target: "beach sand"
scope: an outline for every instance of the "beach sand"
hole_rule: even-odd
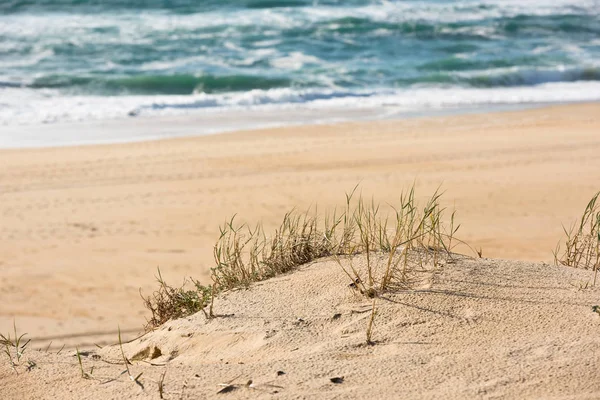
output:
[[[214,304],[216,318],[207,320],[202,313],[165,324],[159,329],[122,346],[125,356],[133,361],[129,368],[129,379],[119,345],[82,350],[80,367],[74,351],[27,351],[15,374],[6,362],[0,363],[0,396],[7,399],[198,399],[202,398],[371,399],[596,399],[600,397],[600,381],[596,378],[600,363],[599,344],[600,315],[591,308],[598,300],[599,288],[578,290],[574,283],[589,280],[591,271],[538,263],[455,257],[415,290],[387,293],[378,299],[372,333],[372,345],[366,344],[366,332],[373,302],[348,287],[349,278],[343,274],[335,261],[322,261],[301,267],[295,272],[252,285],[249,289],[230,292],[218,297]],[[356,269],[365,264],[364,256],[352,260]],[[28,361],[35,361],[27,373]]]
[[[157,266],[168,283],[177,284],[189,276],[207,282],[212,262],[212,247],[218,235],[219,225],[236,213],[239,220],[274,227],[292,207],[303,209],[317,203],[320,211],[344,204],[344,194],[359,184],[364,196],[393,204],[403,190],[415,183],[419,197],[429,197],[441,184],[445,206],[456,209],[461,227],[457,236],[483,252],[483,256],[521,261],[507,268],[511,271],[529,267],[524,261],[552,261],[552,252],[562,234],[562,224],[570,225],[600,187],[600,104],[577,104],[520,111],[282,128],[126,144],[0,151],[0,332],[9,332],[15,319],[20,332],[28,332],[34,347],[88,346],[115,342],[118,325],[126,338],[134,338],[141,330],[147,315],[137,289],[148,295],[157,287],[155,279]],[[556,297],[571,287],[556,275],[568,273],[561,270],[547,279],[561,282]],[[582,306],[587,300],[588,292],[572,301]],[[542,346],[542,336],[531,338],[531,346]],[[509,290],[501,296],[513,296]]]

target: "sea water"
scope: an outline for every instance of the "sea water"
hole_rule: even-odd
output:
[[[395,0],[102,0],[4,0],[0,2],[0,128],[10,126],[186,114],[243,115],[257,115],[302,114],[301,121],[352,119],[356,115],[374,117],[488,106],[600,100],[600,0]]]

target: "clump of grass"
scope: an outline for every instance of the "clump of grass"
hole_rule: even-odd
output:
[[[398,207],[390,206],[391,212],[384,213],[380,205],[373,200],[367,201],[360,195],[356,196],[357,187],[346,196],[346,202],[343,208],[320,217],[316,208],[301,212],[294,210],[287,213],[273,235],[268,237],[261,223],[252,227],[243,223],[237,223],[235,216],[220,227],[220,235],[213,249],[216,266],[211,269],[212,286],[204,286],[193,280],[195,290],[169,287],[158,273],[160,287],[152,296],[144,299],[146,307],[150,309],[152,317],[148,322],[148,327],[156,327],[170,319],[186,316],[201,310],[209,317],[213,317],[212,304],[215,295],[221,291],[241,287],[285,273],[320,258],[332,256],[360,291],[371,299],[388,290],[409,287],[414,273],[439,264],[441,260],[451,254],[454,236],[459,227],[455,222],[455,212],[451,215],[449,224],[444,223],[443,215],[444,209],[440,205],[441,193],[437,190],[422,208],[418,205],[413,187],[407,192],[402,193]],[[347,263],[342,257],[365,254],[367,268],[354,268],[350,256]],[[375,310],[374,306],[369,331],[371,331]],[[210,303],[210,314],[206,314],[206,308]]]
[[[360,196],[357,205],[352,212],[349,201],[347,205],[347,212],[351,214],[358,233],[354,247],[365,253],[366,263],[366,270],[360,271],[351,264],[348,270],[338,257],[337,262],[355,282],[359,282],[360,292],[371,298],[393,288],[400,289],[410,287],[412,282],[412,276],[415,272],[424,271],[428,265],[437,266],[441,260],[450,254],[453,236],[459,228],[454,221],[455,213],[452,214],[448,228],[442,221],[444,209],[440,205],[441,192],[436,191],[422,209],[418,206],[413,186],[408,192],[402,193],[398,207],[392,206],[393,215],[380,215],[380,207],[372,201],[367,207]],[[382,257],[372,257],[374,252],[383,253]]]
[[[600,196],[600,192],[597,192],[588,203],[578,223],[574,224],[568,229],[563,227],[566,237],[564,243],[564,251],[561,252],[561,243],[558,244],[554,252],[555,264],[559,264],[576,268],[589,269],[594,270],[593,286],[595,286],[598,269],[600,268],[600,203],[597,202]]]
[[[267,238],[263,227],[259,224],[251,230],[246,224],[236,225],[233,218],[220,229],[220,236],[213,250],[216,266],[212,270],[212,277],[215,284],[221,289],[230,289],[236,287],[247,286],[253,282],[263,280],[289,271],[300,265],[305,264],[315,259],[330,255],[331,251],[331,245],[327,237],[319,227],[317,216],[309,212],[296,214],[293,210],[285,215],[281,224],[271,238]],[[332,230],[326,227],[325,232]]]
[[[159,284],[159,288],[151,296],[145,297],[140,293],[146,308],[150,310],[151,314],[151,318],[147,321],[146,329],[150,330],[163,324],[169,320],[188,316],[200,311],[204,311],[208,318],[212,316],[212,303],[211,299],[214,291],[213,287],[201,285],[198,281],[191,279],[194,288],[190,290],[185,289],[187,283],[185,280],[181,287],[173,287],[167,284],[162,277],[158,268],[158,275],[156,278]],[[210,304],[210,315],[206,313],[206,307]]]
[[[322,257],[334,256],[348,276],[370,297],[393,286],[405,286],[409,281],[410,273],[416,263],[421,267],[428,263],[437,265],[441,258],[450,254],[453,238],[459,226],[455,225],[453,212],[448,226],[442,220],[444,210],[439,203],[441,193],[437,190],[422,209],[418,207],[413,186],[408,192],[402,194],[398,208],[391,206],[392,215],[382,213],[380,205],[373,200],[367,201],[361,196],[356,197],[356,188],[347,196],[344,209],[319,218],[316,210],[299,213],[294,211],[287,213],[272,237],[267,237],[261,224],[251,228],[244,224],[236,224],[234,217],[221,227],[220,237],[214,247],[215,266],[212,270],[212,279],[220,290],[249,285],[253,282],[270,278]],[[350,256],[365,253],[367,268],[365,274],[352,266],[341,262],[341,256]],[[372,262],[379,257],[376,253],[387,254],[383,272],[376,270],[380,263]]]
[[[0,344],[3,348],[3,352],[8,358],[10,364],[14,371],[17,372],[17,366],[19,365],[28,344],[29,344],[30,340],[23,342],[24,337],[28,334],[25,333],[20,335],[17,334],[16,322],[13,320],[14,339],[9,332],[7,335],[0,334]]]

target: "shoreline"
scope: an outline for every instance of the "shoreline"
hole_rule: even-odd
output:
[[[364,195],[393,205],[402,191],[415,183],[418,196],[429,197],[441,184],[448,209],[456,208],[461,228],[457,236],[478,249],[483,247],[483,257],[550,262],[555,245],[562,236],[562,224],[568,225],[578,217],[600,183],[600,137],[600,103],[543,107],[534,110],[279,128],[167,140],[93,146],[0,150],[0,302],[5,305],[0,316],[0,332],[10,332],[14,318],[21,330],[36,338],[62,337],[66,344],[105,342],[117,325],[132,338],[147,316],[137,289],[147,295],[156,289],[156,267],[172,286],[191,276],[204,282],[213,263],[212,250],[220,225],[234,214],[252,225],[261,220],[269,232],[289,210],[318,206],[321,213],[343,204],[344,194],[359,183]]]
[[[430,118],[530,110],[540,108],[582,104],[593,104],[598,102],[578,101],[580,102],[544,103],[493,104],[448,107],[444,108],[388,111],[382,114],[378,109],[358,108],[354,109],[338,108],[315,110],[301,108],[297,110],[246,110],[242,109],[205,111],[176,116],[136,116],[125,118],[24,125],[8,125],[0,127],[0,151],[7,150],[72,147],[135,143],[139,142],[185,138],[191,138],[239,132],[246,132],[293,127],[310,127],[337,124]],[[79,137],[84,130],[87,137]],[[202,132],[191,133],[198,130]]]

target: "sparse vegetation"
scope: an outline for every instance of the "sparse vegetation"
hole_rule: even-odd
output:
[[[160,380],[157,382],[159,395],[160,399],[164,399],[164,392],[165,394],[164,387],[164,382],[167,371],[166,368],[161,375]]]
[[[305,212],[289,211],[272,236],[268,236],[261,224],[252,227],[243,223],[237,223],[235,216],[220,227],[220,234],[213,251],[216,266],[211,270],[212,286],[204,286],[192,279],[195,289],[173,288],[166,284],[159,272],[157,277],[160,287],[151,297],[144,298],[146,307],[151,311],[152,317],[148,322],[148,328],[157,327],[170,319],[183,317],[202,310],[208,318],[213,316],[213,298],[220,291],[247,286],[254,282],[263,280],[291,271],[300,266],[323,257],[334,257],[355,288],[368,297],[374,299],[385,291],[411,287],[415,273],[434,270],[447,257],[451,255],[452,246],[459,242],[453,237],[461,225],[455,225],[455,212],[452,213],[447,224],[443,222],[444,209],[440,205],[441,192],[437,191],[427,200],[422,208],[418,206],[413,185],[409,191],[402,193],[398,207],[390,205],[386,214],[374,200],[368,201],[356,193],[357,187],[347,195],[343,210],[336,209],[320,218],[316,208]],[[367,342],[372,343],[371,337],[376,310],[374,301],[367,331]],[[353,256],[363,253],[366,260],[366,267],[353,265]]]
[[[344,215],[344,232],[357,232],[346,239],[346,243],[350,243],[350,251],[341,255],[365,254],[366,264],[362,269],[354,266],[352,257],[344,261],[339,253],[333,255],[335,259],[361,293],[371,298],[392,289],[405,289],[412,285],[415,272],[435,269],[443,259],[451,254],[452,239],[460,226],[455,224],[455,212],[452,213],[448,227],[442,223],[444,209],[439,204],[441,193],[435,192],[422,209],[416,203],[414,187],[400,196],[400,203],[398,207],[391,207],[392,211],[391,215],[382,215],[379,205],[372,201],[368,204],[359,197],[355,206],[352,205],[352,194],[347,196],[346,209]]]
[[[216,266],[212,271],[213,279],[219,289],[229,289],[250,284],[288,271],[319,258],[333,255],[346,273],[369,298],[394,286],[403,288],[409,281],[411,269],[417,264],[421,267],[430,262],[436,266],[441,257],[449,254],[453,236],[459,227],[454,225],[454,212],[447,230],[442,221],[443,208],[439,205],[440,193],[436,192],[427,202],[422,211],[418,208],[413,188],[401,196],[399,208],[392,207],[392,215],[383,215],[379,205],[372,200],[368,203],[360,195],[354,201],[356,189],[346,196],[346,205],[342,212],[335,211],[320,222],[318,213],[309,211],[302,213],[291,212],[285,215],[282,223],[271,238],[267,237],[261,224],[252,229],[243,224],[237,226],[232,219],[221,228],[221,235],[214,248]],[[342,262],[341,256],[351,256],[365,253],[367,268],[364,276],[350,264]],[[387,254],[383,274],[378,274],[377,265],[373,261],[374,257],[380,258],[380,254]]]
[[[367,327],[366,332],[366,344],[371,345],[375,344],[375,343],[372,339],[374,321],[377,313],[376,304],[376,298],[373,298],[371,313]]]
[[[212,269],[212,278],[219,289],[230,289],[235,287],[246,286],[253,282],[263,280],[289,271],[300,265],[307,263],[315,259],[330,255],[332,251],[331,235],[335,227],[328,226],[326,222],[323,230],[319,229],[317,215],[310,212],[298,213],[293,211],[286,214],[281,224],[272,237],[268,238],[261,224],[251,230],[246,224],[236,225],[233,218],[220,229],[220,236],[214,248],[214,256],[216,263],[216,267]]]
[[[92,378],[93,370],[93,366],[88,374],[86,371],[85,373],[84,369],[80,351],[78,347],[76,347],[76,357],[77,357],[80,368],[81,376],[83,379],[94,379]]]
[[[17,366],[19,366],[24,353],[30,340],[23,342],[23,340],[26,335],[26,333],[19,335],[17,333],[16,323],[17,322],[13,321],[14,339],[9,332],[8,335],[0,334],[0,344],[3,348],[3,352],[8,358],[10,364],[14,371],[17,372]],[[28,368],[31,367],[30,363]]]
[[[118,329],[118,335],[119,345],[121,353],[126,370],[127,374],[131,381],[135,383],[143,389],[144,387],[140,380],[139,379],[143,373],[143,372],[139,373],[136,377],[133,376],[129,367],[130,362],[125,355],[122,345],[122,341],[120,327]]]
[[[554,252],[555,263],[576,268],[589,269],[593,270],[593,281],[592,286],[595,286],[598,270],[600,267],[600,204],[597,199],[600,197],[600,192],[597,192],[588,203],[578,223],[574,224],[568,229],[563,227],[566,237],[564,243],[564,251],[561,252],[561,243],[558,244]]]
[[[211,300],[214,289],[210,286],[203,286],[197,281],[190,279],[195,288],[186,291],[186,281],[179,287],[173,287],[168,285],[164,280],[158,268],[158,275],[156,278],[159,284],[159,289],[150,296],[145,297],[140,293],[145,305],[151,312],[151,317],[147,322],[146,329],[149,330],[159,326],[171,319],[181,318],[203,310],[206,314],[205,307],[210,304],[210,313],[207,317],[212,316],[212,304]]]

